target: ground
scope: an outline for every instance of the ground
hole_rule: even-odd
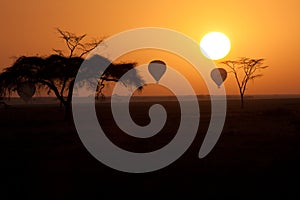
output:
[[[246,99],[245,109],[240,109],[238,100],[229,100],[226,121],[221,137],[213,150],[204,159],[199,159],[197,155],[209,122],[209,101],[200,101],[201,117],[200,127],[196,138],[191,146],[184,155],[172,164],[158,171],[142,174],[132,174],[117,171],[106,166],[95,159],[85,148],[81,142],[77,133],[73,122],[64,120],[63,110],[57,101],[53,100],[47,103],[12,103],[8,108],[0,107],[0,125],[1,165],[2,199],[80,199],[103,198],[108,195],[112,197],[147,199],[159,199],[164,196],[169,197],[183,197],[189,200],[192,195],[196,195],[198,199],[223,199],[227,197],[239,199],[268,199],[272,198],[283,199],[296,199],[300,197],[300,193],[298,185],[300,173],[300,99]],[[110,139],[121,147],[132,151],[141,152],[149,151],[160,148],[171,140],[176,131],[179,115],[177,101],[165,101],[161,104],[166,106],[168,113],[168,120],[162,132],[152,138],[144,140],[135,140],[120,132],[111,117],[109,103],[98,103],[97,108],[100,122]],[[132,117],[137,123],[142,125],[148,123],[147,111],[151,103],[135,102],[130,105],[133,112]]]

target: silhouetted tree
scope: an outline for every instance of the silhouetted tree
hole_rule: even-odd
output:
[[[71,113],[71,103],[75,79],[79,69],[83,62],[85,61],[85,67],[80,70],[84,70],[86,77],[79,81],[89,84],[97,84],[97,95],[99,94],[103,95],[102,90],[105,85],[104,83],[108,81],[117,82],[124,74],[130,70],[131,74],[130,80],[125,80],[124,84],[133,85],[138,85],[144,81],[141,78],[134,69],[135,63],[114,64],[110,61],[102,56],[96,55],[86,60],[84,60],[83,56],[92,50],[98,45],[100,41],[88,44],[87,46],[81,42],[85,35],[77,36],[74,34],[58,29],[59,33],[66,42],[67,46],[70,51],[69,55],[65,56],[61,51],[56,50],[56,52],[60,52],[59,55],[55,54],[45,58],[36,56],[30,57],[23,56],[18,58],[12,66],[5,68],[3,72],[0,75],[0,96],[10,96],[12,92],[16,91],[19,86],[26,83],[34,84],[38,90],[48,90],[48,94],[53,93],[65,108],[67,119]],[[75,51],[81,53],[76,57]],[[109,66],[105,71],[103,68],[104,66]]]
[[[84,38],[85,39],[87,35],[85,34],[81,35],[77,35],[73,33],[66,31],[63,30],[59,28],[55,28],[58,33],[60,38],[64,41],[69,52],[65,55],[64,51],[63,50],[53,49],[57,54],[63,57],[70,58],[76,57],[81,58],[83,57],[91,51],[95,49],[97,46],[101,44],[102,40],[96,39],[91,40],[93,41],[88,42],[84,42]],[[62,85],[60,93],[61,97],[62,96],[65,90],[66,85],[67,85],[68,78],[67,75],[63,81],[62,80]]]
[[[265,59],[253,59],[244,57],[237,60],[229,60],[221,62],[223,64],[227,65],[231,70],[230,72],[234,74],[235,79],[238,86],[240,95],[241,103],[241,108],[245,107],[244,106],[244,96],[247,86],[247,84],[249,80],[253,80],[259,77],[263,76],[259,71],[268,67],[263,64],[264,60]]]

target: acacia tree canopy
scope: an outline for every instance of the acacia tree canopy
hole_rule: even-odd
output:
[[[29,82],[35,84],[38,89],[47,89],[49,93],[53,92],[60,101],[64,104],[70,102],[68,91],[72,91],[75,78],[80,67],[84,59],[79,57],[73,57],[69,58],[58,55],[52,55],[46,58],[38,57],[27,57],[23,56],[17,59],[15,63],[11,67],[5,68],[3,72],[0,74],[1,92],[2,95],[8,95],[17,90],[18,85]],[[132,85],[138,85],[142,83],[142,79],[134,69],[135,63],[112,64],[109,60],[98,55],[97,55],[85,61],[88,62],[92,62],[94,67],[87,69],[86,74],[90,78],[82,81],[96,82],[94,81],[98,78],[100,84],[109,81],[117,82],[128,70],[133,70],[133,75],[130,80],[126,80],[125,84]],[[105,71],[100,69],[108,64],[109,66]]]

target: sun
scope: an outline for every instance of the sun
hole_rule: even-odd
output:
[[[204,56],[212,60],[218,60],[223,58],[229,53],[231,46],[231,44],[229,38],[224,34],[220,32],[212,32],[208,33],[204,36],[203,37],[200,42],[200,49]]]

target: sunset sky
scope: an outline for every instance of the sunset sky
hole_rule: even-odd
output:
[[[16,57],[23,55],[48,55],[52,52],[52,48],[63,48],[64,44],[57,36],[54,28],[58,28],[80,34],[86,33],[91,37],[101,38],[110,36],[129,29],[151,26],[169,28],[183,33],[199,42],[206,32],[218,31],[227,35],[231,41],[231,52],[223,59],[235,59],[239,57],[266,58],[265,65],[271,66],[262,72],[265,76],[250,83],[246,94],[300,94],[300,80],[299,76],[300,66],[299,60],[300,48],[300,0],[273,1],[269,0],[265,1],[256,0],[248,1],[225,0],[220,1],[164,0],[141,1],[133,0],[123,1],[111,0],[107,1],[97,0],[78,1],[74,0],[46,0],[42,1],[36,0],[13,0],[2,2],[0,8],[1,18],[0,22],[1,30],[0,45],[0,69],[11,65]],[[231,73],[225,83],[227,94],[235,94],[239,93]],[[137,56],[135,61],[140,62],[146,61]],[[217,66],[223,66],[216,61]]]

